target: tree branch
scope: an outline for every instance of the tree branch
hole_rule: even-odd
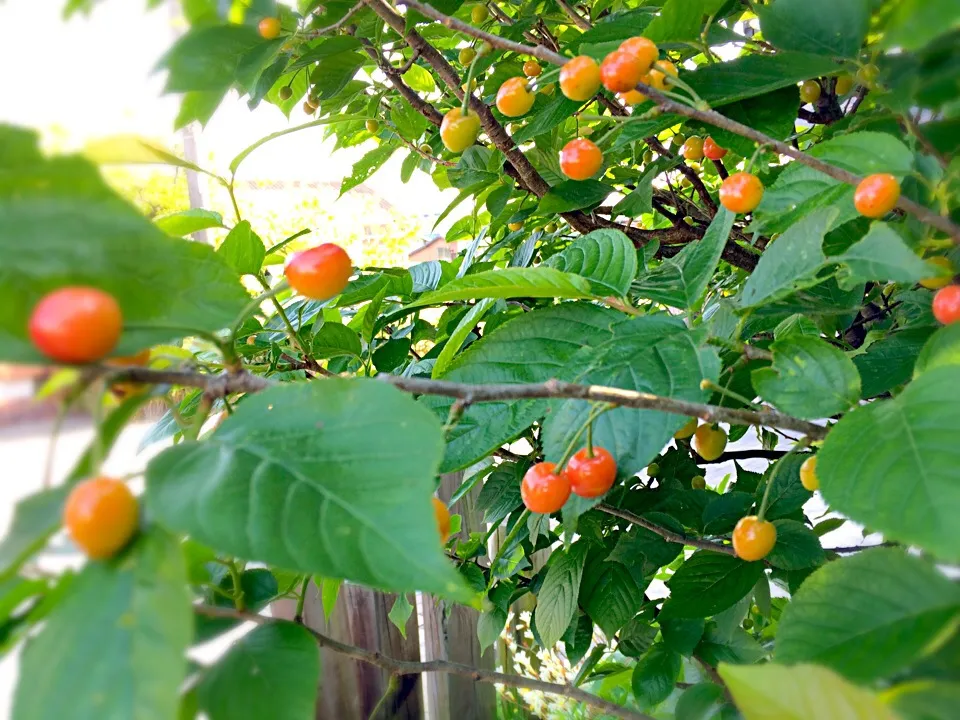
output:
[[[421,662],[399,660],[379,652],[343,643],[310,628],[306,627],[320,646],[358,661],[378,667],[396,676],[435,672],[463,676],[474,681],[535,690],[568,698],[598,709],[612,716],[626,720],[653,720],[648,715],[626,708],[591,694],[574,686],[551,683],[531,678],[486,670],[444,660]],[[277,623],[290,623],[290,621],[224,607],[194,604],[193,611],[209,617],[223,617],[265,625]]]
[[[857,186],[862,178],[842,168],[832,165],[771,137],[709,109],[698,109],[670,99],[658,90],[643,83],[638,83],[636,88],[657,103],[663,111],[698,120],[735,133],[761,144],[844,183]],[[396,0],[400,4],[407,5],[447,27],[487,41],[495,47],[523,54],[528,54],[549,63],[562,65],[570,60],[542,46],[527,46],[478,29],[469,24],[448,16],[417,0]],[[960,244],[960,226],[956,225],[949,219],[901,195],[897,207],[951,236],[956,243]]]
[[[354,6],[350,8],[340,20],[326,27],[321,28],[304,33],[303,38],[312,39],[321,36],[333,31],[337,30],[343,26],[358,12],[363,8],[365,4],[363,0],[359,0]]]
[[[714,460],[703,460],[701,457],[701,463],[706,464],[717,464],[729,461],[734,461],[748,459],[758,459],[777,460],[783,457],[786,453],[786,451],[758,449],[729,451],[722,454]]]
[[[655,524],[631,512],[605,504],[601,504],[596,507],[601,511],[624,520],[653,532],[668,541],[724,554],[735,556],[735,552],[732,546],[691,537],[671,531]]]
[[[593,26],[590,21],[580,15],[573,7],[563,0],[555,0],[557,4],[571,19],[577,26],[583,30],[590,30]]]

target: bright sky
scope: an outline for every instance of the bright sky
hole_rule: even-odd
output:
[[[174,34],[168,5],[147,13],[145,0],[103,0],[89,17],[78,15],[64,23],[61,13],[65,0],[4,0],[0,2],[0,27],[25,29],[20,42],[11,31],[0,45],[0,67],[4,67],[4,100],[0,105],[0,121],[37,128],[47,132],[56,129],[66,132],[69,147],[80,147],[90,139],[129,132],[161,141],[169,147],[180,143],[172,130],[179,103],[177,96],[162,96],[163,74],[153,72],[158,60],[172,43]],[[349,174],[353,163],[374,145],[331,153],[330,145],[322,144],[320,127],[281,138],[250,156],[241,174],[249,178],[337,181]],[[288,121],[279,110],[265,102],[253,112],[233,92],[198,137],[199,164],[223,170],[238,151],[264,135],[308,120],[297,108]],[[457,193],[439,193],[430,178],[418,171],[406,186],[399,179],[399,167],[406,153],[400,152],[366,183],[400,210],[408,209],[413,215],[438,214]]]

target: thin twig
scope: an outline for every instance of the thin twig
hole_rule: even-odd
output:
[[[578,27],[584,30],[590,30],[593,26],[591,22],[579,14],[573,7],[563,0],[556,0],[557,5],[569,16]]]
[[[714,542],[691,537],[671,531],[655,524],[631,512],[605,504],[601,504],[596,507],[601,511],[624,520],[653,532],[668,541],[728,555],[735,556],[735,552],[732,546],[724,545]]]
[[[312,39],[326,34],[339,29],[343,26],[358,12],[365,6],[364,0],[360,0],[354,6],[350,8],[342,18],[331,25],[304,33],[303,38]]]
[[[379,652],[343,643],[307,627],[309,631],[320,646],[351,658],[383,669],[396,676],[420,674],[430,672],[437,672],[462,676],[480,682],[530,689],[569,698],[599,709],[606,713],[625,720],[653,720],[649,716],[605,700],[573,686],[551,683],[531,678],[486,670],[444,660],[435,660],[424,662],[398,660]],[[212,617],[224,617],[266,625],[277,623],[291,623],[286,620],[204,604],[197,604],[193,606],[195,612]]]

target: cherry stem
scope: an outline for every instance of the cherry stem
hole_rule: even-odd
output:
[[[473,59],[470,64],[464,88],[464,94],[462,106],[462,117],[467,117],[469,113],[469,103],[472,96],[471,84],[474,74],[475,66],[482,55],[478,52]]]
[[[555,466],[554,473],[559,474],[570,458],[574,453],[578,442],[585,429],[592,433],[592,425],[595,420],[605,412],[615,407],[609,404],[595,405],[591,410],[586,420],[580,427],[572,438],[560,460]],[[588,435],[588,443],[592,441],[592,435]]]
[[[714,391],[738,401],[755,410],[759,410],[761,407],[752,400],[741,394],[729,389],[729,386],[721,386],[709,380],[704,380],[702,385]],[[732,374],[727,382],[732,381]]]
[[[593,441],[593,423],[591,422],[587,427],[587,442],[588,458],[594,458]]]

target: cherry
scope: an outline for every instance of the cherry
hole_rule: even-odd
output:
[[[808,491],[813,492],[819,488],[819,480],[816,471],[817,457],[814,454],[805,460],[800,467],[799,474],[802,486]]]
[[[682,147],[681,152],[684,158],[688,160],[701,160],[704,156],[704,142],[699,136],[692,136],[687,139]]]
[[[643,77],[647,69],[638,57],[626,51],[618,50],[607,55],[600,66],[601,79],[604,86],[612,92],[626,92],[635,88]]]
[[[954,323],[960,321],[960,285],[951,284],[937,291],[934,297],[932,307],[934,317],[941,323],[945,325]]]
[[[895,207],[900,195],[900,184],[893,175],[886,173],[871,174],[863,179],[856,188],[854,196],[854,203],[857,210],[860,214],[870,218],[880,218],[887,214]]]
[[[263,39],[270,40],[277,38],[280,34],[281,30],[281,25],[279,19],[271,17],[267,17],[260,20],[258,24],[258,32]]]
[[[317,106],[312,105],[309,101],[305,101],[302,105],[302,110],[305,114],[310,115],[314,114],[317,110]]]
[[[545,514],[551,514],[561,509],[568,499],[571,492],[571,484],[570,479],[564,471],[556,473],[554,463],[542,462],[534,465],[526,471],[521,484],[521,497],[526,508],[533,512]]]
[[[690,418],[689,421],[674,434],[674,439],[684,439],[692,437],[698,428],[698,418]]]
[[[755,175],[745,172],[738,172],[731,175],[722,183],[719,193],[720,202],[726,208],[735,213],[750,213],[760,204],[764,190],[762,183]]]
[[[701,490],[706,488],[706,483],[704,475],[695,475],[691,480],[691,489],[699,489]]]
[[[97,288],[76,286],[58,289],[44,296],[33,309],[28,324],[29,335],[34,345],[46,356],[58,362],[77,364],[93,362],[102,359],[114,349],[122,332],[123,319],[119,305],[113,296]]]
[[[63,521],[69,534],[78,547],[90,558],[100,559],[109,558],[126,545],[134,534],[138,524],[138,502],[126,484],[118,480],[105,477],[98,477],[77,484],[68,495],[63,514]]]
[[[801,101],[806,104],[816,103],[821,95],[821,85],[815,80],[807,80],[802,83],[800,87],[799,94]]]
[[[545,232],[549,233],[553,233],[557,231],[558,227],[559,226],[555,223],[552,222],[547,224],[544,228]]]
[[[380,126],[379,122],[375,119],[368,119],[365,123],[365,127],[367,131],[371,133],[375,133],[379,130]]]
[[[538,61],[534,59],[529,59],[523,65],[523,72],[528,77],[536,77],[540,76],[542,72],[542,68]]]
[[[573,455],[568,462],[566,470],[570,480],[572,492],[580,497],[591,498],[605,494],[613,486],[617,472],[617,465],[611,454],[604,448],[594,446],[592,455],[587,448],[582,449]]]
[[[432,502],[438,534],[440,535],[441,543],[445,544],[449,538],[451,526],[449,509],[443,501],[435,496],[431,498]]]
[[[471,19],[474,24],[480,24],[486,21],[489,16],[489,12],[486,6],[482,4],[473,7],[471,13]]]
[[[734,529],[732,536],[733,546],[737,557],[750,562],[760,560],[769,554],[776,542],[777,533],[774,525],[770,521],[761,520],[756,516],[745,516],[739,520]]]
[[[278,96],[280,100],[284,101],[289,100],[292,96],[293,92],[291,86],[282,86],[278,92]]]
[[[524,225],[523,221],[508,223],[508,228],[511,232],[515,232],[523,229]]]
[[[618,98],[624,103],[632,106],[640,104],[648,100],[647,96],[637,90],[630,90],[618,94]],[[647,78],[644,75],[644,83]]]
[[[478,55],[481,57],[488,55],[494,50],[493,46],[490,42],[486,41],[482,41],[478,48]]]
[[[569,141],[562,149],[560,155],[560,164],[562,172],[568,177],[575,180],[584,180],[590,178],[600,169],[603,159],[602,153],[596,144],[587,139],[580,138]]]
[[[654,64],[653,69],[649,72],[650,85],[659,90],[665,90],[672,86],[672,82],[668,78],[668,76],[677,77],[678,73],[676,66],[670,61],[659,61]]]
[[[929,264],[948,271],[951,275],[937,275],[922,279],[918,282],[921,286],[930,289],[939,289],[949,285],[952,281],[952,277],[955,273],[955,269],[950,261],[947,257],[938,256],[926,259]]]
[[[836,77],[835,94],[838,96],[842,96],[847,94],[852,90],[854,83],[854,78],[848,73],[844,73]]]
[[[473,61],[477,54],[476,50],[470,46],[460,49],[458,58],[461,65],[469,65]]]
[[[467,115],[462,115],[461,107],[457,107],[447,112],[442,120],[440,132],[442,142],[446,148],[452,152],[458,153],[463,151],[475,143],[480,131],[480,118],[475,112],[468,110]]]
[[[339,294],[347,285],[353,269],[349,255],[339,246],[332,243],[325,243],[296,254],[286,266],[285,275],[291,287],[297,292],[305,297],[316,300],[326,300]]]
[[[581,55],[572,59],[562,66],[559,78],[561,91],[567,98],[577,101],[584,101],[593,97],[599,89],[601,82],[601,74],[600,69],[596,62],[588,56]]]
[[[723,452],[726,446],[728,437],[726,432],[719,427],[715,428],[709,424],[699,425],[694,434],[694,438],[692,444],[697,453],[706,461],[711,461],[717,459]]]
[[[879,74],[879,68],[874,64],[868,64],[859,69],[856,75],[856,78],[859,83],[865,87],[872,88]]]
[[[703,144],[703,152],[704,156],[711,160],[720,160],[728,153],[727,149],[723,148],[716,143],[713,138],[708,136]]]
[[[507,80],[500,86],[496,98],[496,106],[501,113],[508,117],[518,117],[527,113],[532,107],[536,96],[528,90],[527,80],[520,77],[514,77]]]
[[[641,62],[644,73],[648,72],[659,57],[659,51],[657,45],[652,41],[643,37],[633,37],[621,43],[619,50],[628,52],[636,57]]]
[[[432,155],[433,148],[427,143],[424,143],[419,146],[420,151],[425,154]]]

